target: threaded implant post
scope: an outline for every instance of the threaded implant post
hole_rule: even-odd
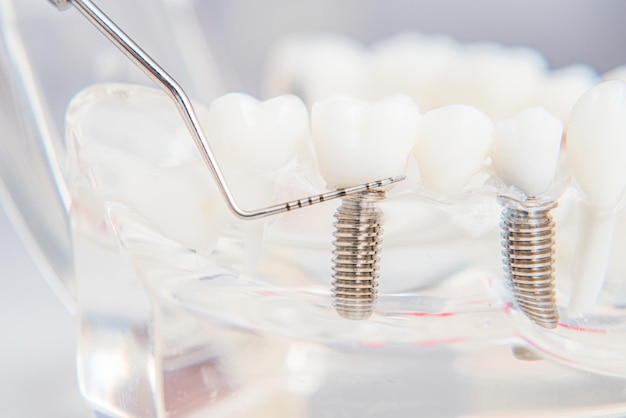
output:
[[[555,223],[550,211],[558,205],[554,203],[540,207],[514,207],[507,201],[502,199],[504,207],[501,218],[501,236],[502,240],[504,272],[505,279],[514,296],[517,307],[534,323],[544,328],[555,329],[559,320],[559,315],[556,300],[554,260],[555,262]]]
[[[385,198],[385,191],[366,191],[366,192],[343,198],[342,203],[335,214],[335,236],[333,256],[333,305],[338,313],[345,318],[355,320],[367,319],[373,312],[376,304],[378,291],[379,265],[383,229],[382,224],[382,211],[377,203]]]

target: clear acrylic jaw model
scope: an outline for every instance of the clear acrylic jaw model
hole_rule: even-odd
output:
[[[111,415],[157,416],[166,413],[177,416],[358,416],[411,416],[418,411],[429,416],[520,416],[543,413],[547,416],[568,416],[586,411],[620,414],[625,370],[624,315],[616,300],[581,318],[563,317],[556,330],[541,329],[514,309],[501,278],[497,196],[491,191],[470,193],[453,203],[437,201],[408,187],[391,195],[383,205],[386,217],[379,297],[375,312],[368,320],[354,321],[340,317],[333,307],[329,283],[333,203],[257,221],[238,220],[229,214],[167,97],[153,89],[124,85],[99,85],[80,94],[67,112],[71,160],[72,219],[81,328],[78,354],[82,386],[87,398]],[[280,178],[274,190],[297,196],[314,189],[304,160]],[[572,233],[572,202],[565,198],[555,216],[561,226],[559,237]],[[558,279],[566,282],[568,269],[562,268]],[[206,122],[208,112],[199,106],[200,119]],[[246,188],[246,173],[240,173],[242,187]],[[567,289],[558,295],[566,300]]]
[[[378,204],[384,214],[384,234],[377,299],[372,315],[362,321],[343,318],[335,308],[331,286],[334,213],[341,202],[330,202],[260,220],[238,220],[228,210],[174,106],[166,95],[154,89],[128,84],[96,84],[75,96],[66,113],[67,167],[63,166],[69,192],[75,286],[71,289],[76,317],[80,325],[77,352],[81,393],[100,417],[414,417],[623,416],[626,411],[626,353],[625,268],[621,259],[626,241],[624,215],[617,210],[606,282],[594,306],[581,315],[568,312],[574,290],[583,200],[563,158],[548,196],[560,204],[552,212],[556,222],[556,284],[559,319],[553,330],[531,322],[520,310],[503,276],[499,225],[503,198],[511,200],[514,208],[524,197],[495,178],[489,164],[483,164],[462,191],[445,194],[425,187],[419,159],[410,158],[405,180],[386,192],[386,199]],[[326,189],[311,146],[306,146],[284,166],[267,169],[246,165],[218,146],[215,151],[237,200],[245,207],[257,207],[320,193]],[[314,102],[326,88],[300,74],[293,87]],[[198,121],[211,133],[211,111],[197,103]],[[423,112],[447,103],[430,106],[420,103]]]

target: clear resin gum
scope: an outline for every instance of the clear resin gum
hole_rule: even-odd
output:
[[[332,202],[259,221],[239,221],[227,211],[168,97],[149,88],[111,84],[91,87],[75,98],[67,114],[70,163],[71,212],[80,324],[78,355],[81,388],[88,401],[105,416],[140,417],[174,416],[187,417],[413,417],[620,416],[626,412],[626,325],[624,268],[619,255],[624,247],[624,216],[618,223],[607,283],[593,312],[571,319],[563,308],[557,329],[541,329],[515,309],[501,275],[498,190],[487,183],[446,200],[416,187],[411,170],[381,205],[386,218],[377,308],[369,320],[357,321],[341,318],[333,308],[330,290],[332,215],[338,204]],[[567,306],[576,233],[578,196],[567,181],[563,182],[559,207],[553,211],[557,224],[557,300],[561,308]],[[300,197],[321,189],[303,160],[268,189],[280,200]],[[248,195],[245,173],[238,178],[240,194]],[[206,120],[207,109],[197,106],[201,120]]]

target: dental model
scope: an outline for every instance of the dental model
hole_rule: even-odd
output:
[[[457,193],[463,190],[471,179],[480,169],[483,164],[491,143],[492,138],[493,124],[489,117],[476,108],[468,105],[451,105],[426,112],[420,122],[420,129],[414,152],[415,157],[418,162],[422,185],[428,190],[437,194],[448,195]]]
[[[336,96],[314,104],[311,117],[313,139],[321,173],[330,188],[340,188],[359,180],[365,182],[381,178],[402,176],[405,171],[408,157],[413,148],[418,128],[419,110],[410,98],[403,96],[394,96],[372,103],[360,101],[346,96]],[[377,203],[385,198],[385,190],[374,190],[343,198],[336,214],[333,268],[333,306],[342,317],[356,320],[369,318],[376,304],[379,273],[379,263],[382,240],[382,212]]]
[[[626,82],[614,80],[602,83],[592,88],[584,94],[572,109],[567,134],[568,157],[576,182],[585,195],[589,206],[582,234],[578,239],[577,259],[578,263],[574,270],[574,287],[571,297],[568,313],[573,316],[581,315],[592,309],[602,289],[605,279],[617,216],[626,186]]]
[[[223,164],[225,174],[238,200],[248,207],[269,205],[274,194],[275,177],[291,166],[299,155],[303,152],[310,134],[308,112],[303,102],[294,95],[281,96],[262,102],[248,95],[239,93],[231,93],[214,100],[210,106],[207,125],[207,133],[217,157]],[[243,227],[246,247],[244,263],[242,269],[243,273],[252,273],[256,266],[262,245],[266,219],[255,222],[246,222]]]
[[[496,175],[511,189],[502,194],[499,199],[504,208],[501,217],[501,230],[505,278],[513,293],[517,305],[536,325],[553,330],[558,324],[559,315],[556,303],[554,268],[554,220],[549,211],[558,205],[548,194],[556,172],[563,131],[562,121],[541,108],[530,108],[511,118],[496,125],[492,150],[493,165]]]

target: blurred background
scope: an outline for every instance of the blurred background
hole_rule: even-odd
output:
[[[538,49],[553,68],[579,63],[590,64],[602,73],[626,62],[625,27],[626,2],[619,0],[552,0],[503,1],[483,0],[385,0],[223,0],[201,1],[182,0],[142,1],[98,0],[98,4],[187,88],[193,97],[208,102],[217,95],[234,90],[260,95],[264,59],[273,41],[286,33],[328,31],[344,34],[368,43],[408,30],[451,35],[463,42],[493,41],[512,46],[526,46]],[[89,415],[78,394],[74,361],[75,330],[73,317],[54,294],[26,250],[5,210],[0,208],[0,332],[0,417],[85,417]],[[65,107],[73,95],[90,84],[105,81],[126,81],[150,85],[149,81],[98,34],[74,9],[60,14],[44,0],[0,0],[4,21],[15,22],[39,82],[55,146],[62,152],[62,130]],[[28,177],[21,185],[24,194],[17,203],[17,211],[38,206],[40,193],[54,193],[42,189],[39,171],[32,169],[44,163],[41,156],[35,153],[21,160],[10,153],[18,148],[5,145],[30,134],[18,126],[24,121],[17,110],[22,86],[15,84],[19,77],[11,73],[10,51],[13,47],[5,31],[0,56],[0,99],[2,103],[0,165],[5,182]],[[51,221],[60,230],[44,231],[52,241],[65,239],[63,222]],[[63,213],[57,198],[57,207],[38,208],[45,213]],[[200,58],[193,51],[206,47],[212,52]],[[193,18],[193,24],[180,24]],[[19,228],[33,226],[27,222]],[[84,78],[75,74],[91,74]]]

